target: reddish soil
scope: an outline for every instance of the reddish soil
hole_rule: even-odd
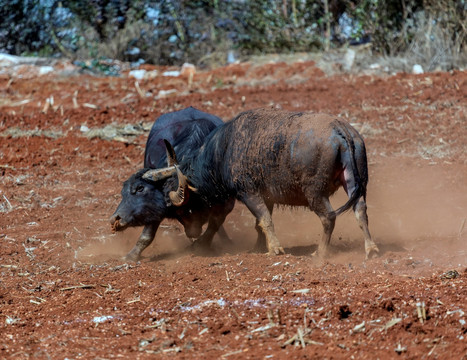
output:
[[[383,75],[325,74],[311,62],[261,64],[239,64],[195,74],[191,85],[186,78],[157,77],[139,81],[140,93],[133,78],[50,74],[40,77],[0,77],[0,359],[105,359],[116,358],[143,359],[167,357],[186,359],[276,359],[293,358],[316,359],[467,359],[467,83],[467,72]],[[249,253],[255,242],[254,218],[240,203],[224,224],[233,244],[214,241],[214,253],[208,256],[196,255],[176,222],[166,222],[140,262],[130,264],[121,259],[135,243],[141,228],[113,235],[108,220],[119,202],[122,181],[142,166],[146,133],[112,140],[85,137],[82,126],[94,129],[112,125],[151,123],[161,114],[191,105],[227,119],[245,109],[270,106],[292,110],[312,110],[339,115],[354,124],[365,138],[368,150],[370,179],[368,198],[370,229],[381,251],[379,257],[364,261],[363,237],[351,212],[338,218],[330,255],[323,264],[311,256],[322,233],[321,226],[315,215],[306,210],[281,208],[273,213],[277,232],[287,254],[279,257]],[[333,201],[336,207],[346,200],[341,191]],[[178,90],[164,98],[159,91],[172,89]],[[52,95],[54,104],[44,105]]]

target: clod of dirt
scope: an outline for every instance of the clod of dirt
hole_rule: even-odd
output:
[[[381,304],[381,307],[386,310],[392,312],[395,310],[393,301],[390,299],[386,299],[388,300],[384,300]]]
[[[347,318],[352,314],[348,305],[342,305],[338,307],[337,313],[339,320]]]

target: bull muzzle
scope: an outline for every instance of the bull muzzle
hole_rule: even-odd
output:
[[[113,232],[121,231],[127,228],[128,227],[126,222],[117,214],[113,214],[110,218],[109,221],[111,225],[112,231]]]
[[[187,237],[191,239],[195,239],[199,238],[202,232],[202,227],[200,226],[191,226],[187,227],[184,227],[185,233]]]

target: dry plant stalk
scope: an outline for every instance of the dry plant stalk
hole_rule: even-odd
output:
[[[416,304],[417,310],[417,314],[418,318],[422,324],[426,321],[426,312],[425,303],[423,302],[417,302]]]
[[[73,95],[72,100],[73,104],[73,108],[76,109],[79,107],[77,100],[78,90],[76,90]]]
[[[135,81],[135,84],[134,84],[139,96],[142,98],[145,98],[145,94],[141,89],[139,85],[138,81]]]
[[[87,284],[81,284],[79,285],[73,286],[62,288],[61,287],[60,291],[64,291],[78,289],[84,289],[95,288],[95,285]]]
[[[83,103],[83,107],[85,107],[93,109],[97,109],[98,107],[97,105],[89,103]]]

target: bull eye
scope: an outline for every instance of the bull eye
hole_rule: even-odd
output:
[[[142,192],[144,190],[144,186],[142,185],[138,185],[136,188],[136,192]]]

